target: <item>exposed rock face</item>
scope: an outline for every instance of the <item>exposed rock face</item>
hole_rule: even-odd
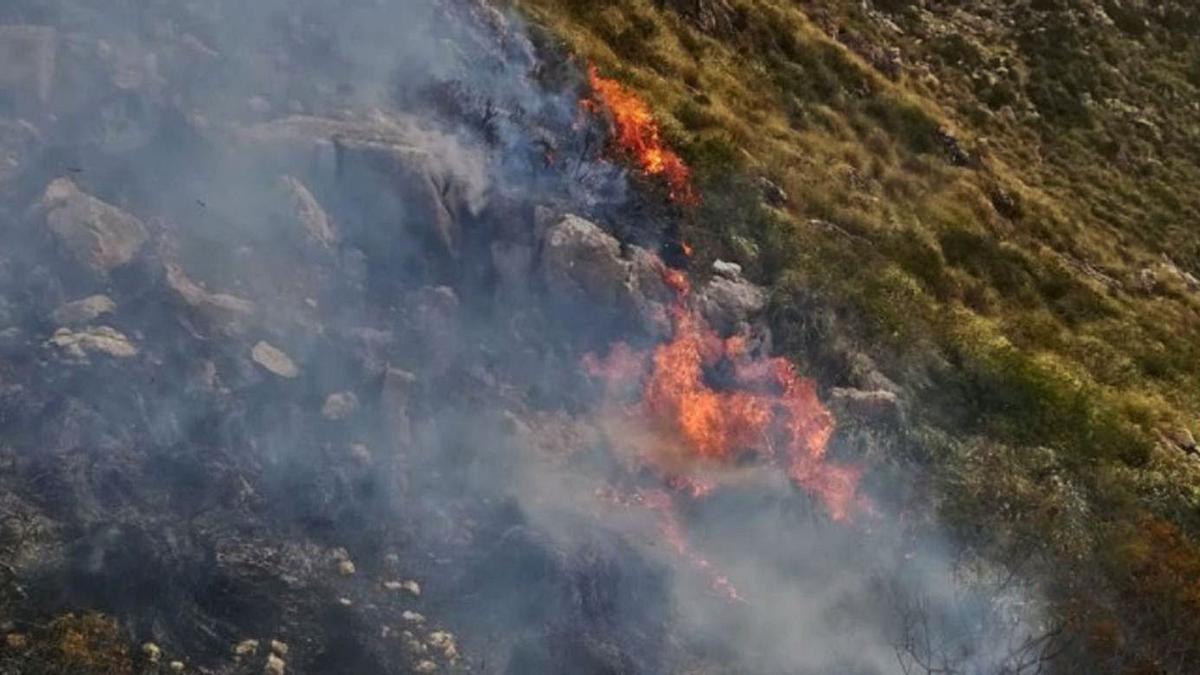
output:
[[[41,204],[46,211],[46,224],[56,239],[77,261],[100,273],[105,273],[128,263],[140,252],[148,237],[146,226],[136,217],[83,192],[69,179],[61,178],[52,182],[45,191]]]
[[[0,90],[8,89],[17,94],[31,95],[42,101],[49,99],[55,76],[58,38],[55,28],[34,26],[0,26]]]

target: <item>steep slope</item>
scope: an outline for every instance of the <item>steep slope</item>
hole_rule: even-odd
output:
[[[905,498],[910,509],[932,509],[953,524],[963,547],[1047,582],[1073,654],[1063,660],[1088,672],[1193,672],[1200,661],[1200,598],[1195,573],[1200,567],[1200,472],[1193,435],[1200,406],[1200,151],[1200,12],[1189,3],[1064,0],[936,2],[908,1],[634,0],[600,3],[572,0],[525,0],[518,5],[549,32],[548,39],[636,89],[654,103],[667,137],[694,167],[703,201],[690,215],[687,237],[702,259],[734,259],[772,288],[776,337],[830,388],[864,383],[864,352],[900,385],[909,416],[898,432],[863,419],[880,460],[919,476]]]

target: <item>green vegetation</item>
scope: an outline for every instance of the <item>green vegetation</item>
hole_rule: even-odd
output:
[[[1172,440],[1200,420],[1200,285],[1187,273],[1200,271],[1200,9],[1184,1],[1037,0],[1027,3],[967,0],[939,10],[909,1],[741,0],[674,4],[707,7],[720,21],[694,21],[653,0],[523,0],[520,7],[573,50],[641,92],[659,111],[666,135],[694,167],[704,201],[686,234],[704,258],[734,259],[774,289],[781,342],[805,357],[805,310],[814,297],[838,316],[842,339],[869,353],[905,389],[913,414],[902,439],[938,491],[931,502],[966,542],[995,561],[1022,560],[1021,572],[1043,576],[1061,619],[1076,634],[1080,672],[1169,672],[1195,660],[1200,637],[1200,465]],[[767,178],[791,195],[783,209],[764,206],[754,179]]]

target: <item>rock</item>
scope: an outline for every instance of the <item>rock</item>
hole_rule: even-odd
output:
[[[299,376],[299,369],[287,354],[275,347],[264,341],[259,341],[252,349],[251,356],[254,361],[268,371],[282,378],[293,379]]]
[[[413,668],[414,672],[419,673],[433,673],[437,671],[438,667],[436,663],[430,660],[421,660]]]
[[[1173,445],[1187,454],[1192,455],[1200,454],[1200,450],[1194,437],[1190,430],[1186,428],[1181,428],[1166,432],[1165,436]]]
[[[102,315],[111,313],[116,310],[116,305],[107,295],[95,295],[62,305],[53,313],[52,318],[58,325],[72,327],[90,323]]]
[[[291,176],[285,176],[280,179],[281,185],[289,196],[297,218],[303,227],[306,234],[311,240],[327,248],[336,246],[339,236],[330,218],[306,186],[299,180]]]
[[[452,137],[425,129],[416,118],[375,114],[367,120],[336,120],[296,115],[240,131],[242,140],[277,147],[293,156],[311,156],[314,148],[331,148],[336,177],[344,197],[370,207],[364,218],[372,225],[364,231],[346,233],[352,238],[364,240],[359,243],[369,255],[389,255],[398,244],[410,248],[414,237],[434,253],[456,259],[462,239],[461,218],[482,208],[487,185],[486,160],[480,152],[465,147]],[[395,230],[377,227],[375,223],[398,223]]]
[[[343,420],[349,417],[358,409],[359,403],[357,396],[352,392],[347,391],[330,394],[326,399],[322,408],[322,416],[329,421],[338,421]]]
[[[406,651],[411,655],[422,656],[428,654],[428,648],[422,641],[418,640],[414,634],[408,630],[401,631],[401,639]]]
[[[445,660],[452,664],[457,662],[459,658],[459,654],[455,638],[452,634],[446,631],[435,631],[429,634],[428,643],[431,648],[442,653]]]
[[[900,403],[899,398],[895,393],[884,390],[865,391],[857,389],[845,388],[834,388],[830,395],[830,404],[839,411],[857,417],[879,421],[894,421],[900,418]]]
[[[140,647],[143,654],[150,663],[158,663],[160,660],[162,655],[161,648],[151,642],[147,642]]]
[[[350,455],[353,460],[360,465],[367,466],[373,462],[373,457],[370,448],[365,444],[359,443],[355,443],[350,445]]]
[[[17,633],[8,633],[5,637],[5,643],[7,648],[13,650],[24,650],[28,645],[28,638],[25,634]]]
[[[663,303],[671,301],[675,294],[664,281],[665,267],[657,257],[644,249],[634,246],[628,247],[628,257],[623,257],[619,242],[595,224],[573,215],[566,215],[544,230],[540,264],[540,275],[551,300],[568,311],[578,307],[593,307],[608,319],[627,320],[631,318],[652,333],[659,334],[669,327]]]
[[[257,654],[260,644],[259,640],[255,639],[246,639],[236,644],[233,649],[234,656],[242,657],[253,656]]]
[[[241,322],[255,313],[255,304],[249,301],[229,294],[209,292],[205,287],[189,278],[180,265],[167,262],[164,266],[166,282],[176,298],[200,320],[211,326],[227,329],[239,326]]]
[[[418,583],[412,580],[407,580],[402,582],[398,581],[389,581],[384,583],[384,588],[388,590],[397,592],[402,591],[408,592],[415,597],[420,597],[421,593],[421,589]]]
[[[963,148],[957,137],[953,135],[951,131],[943,127],[940,127],[935,133],[935,139],[942,148],[947,158],[953,166],[963,167],[967,166],[971,163],[972,159],[971,155]]]
[[[286,657],[289,651],[289,645],[279,640],[274,639],[269,642],[270,651],[280,657]]]
[[[45,102],[49,99],[54,83],[57,57],[58,35],[54,28],[37,26],[18,25],[14,26],[0,26],[0,90],[10,90],[19,94],[31,95],[41,102]]]
[[[740,277],[740,268],[735,272],[730,263],[725,263],[722,267],[724,273],[713,277],[694,294],[693,301],[703,317],[718,331],[730,333],[741,323],[749,321],[766,307],[768,297],[766,290]]]
[[[421,614],[410,610],[406,610],[402,613],[401,617],[404,621],[413,625],[418,626],[423,625],[427,619]]]
[[[736,280],[741,279],[742,273],[742,267],[736,263],[717,260],[713,264],[713,270],[716,274],[726,278]]]
[[[107,272],[130,262],[139,252],[148,238],[146,227],[140,220],[121,210],[82,192],[70,179],[60,178],[49,184],[40,202],[46,213],[46,224],[56,239],[76,260],[98,272]]]
[[[284,675],[286,667],[285,661],[275,654],[269,654],[264,669],[264,675]]]
[[[338,574],[344,577],[353,576],[356,572],[356,565],[350,560],[343,560],[338,563],[337,568]]]
[[[174,673],[182,673],[185,669],[185,664],[181,661],[171,661],[168,665],[169,670]]]
[[[758,177],[755,182],[765,202],[769,205],[776,208],[781,208],[787,205],[790,201],[787,193],[779,185],[764,177]]]
[[[58,329],[48,343],[57,348],[70,358],[84,361],[90,353],[100,353],[116,358],[130,358],[138,354],[138,350],[125,335],[108,326],[88,327],[78,333],[66,328]]]

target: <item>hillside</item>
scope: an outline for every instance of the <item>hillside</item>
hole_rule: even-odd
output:
[[[1134,0],[340,0],[5,0],[0,14],[0,675],[462,675],[1034,675],[1038,674],[1191,675],[1200,671],[1200,86],[1200,11],[1187,2]]]
[[[1191,3],[1066,0],[931,2],[918,1],[624,0],[604,4],[569,0],[523,0],[517,5],[547,31],[546,41],[599,67],[650,100],[671,144],[694,166],[703,203],[689,215],[685,238],[696,245],[698,260],[734,259],[771,288],[775,339],[817,375],[824,389],[863,385],[865,354],[898,386],[907,416],[898,429],[860,419],[867,431],[842,433],[861,452],[916,476],[898,501],[946,519],[965,548],[1045,582],[1060,621],[1072,635],[1068,672],[1192,672],[1200,661],[1200,472],[1194,439],[1200,405],[1200,12]]]

